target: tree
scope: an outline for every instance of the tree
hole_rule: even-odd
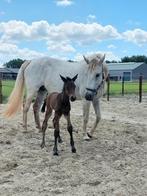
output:
[[[3,67],[10,68],[20,68],[24,61],[24,60],[17,58],[19,59],[15,59],[11,60],[3,65],[5,66]]]
[[[130,57],[126,56],[121,59],[121,62],[143,62],[147,63],[147,56],[143,55],[134,55]]]

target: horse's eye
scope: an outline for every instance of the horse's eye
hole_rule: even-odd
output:
[[[100,73],[96,74],[96,78],[97,78],[101,75],[99,74]]]

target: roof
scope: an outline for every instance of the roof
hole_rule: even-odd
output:
[[[0,68],[0,73],[16,73],[17,74],[19,70],[20,69],[12,68]]]
[[[143,62],[138,63],[134,62],[129,62],[127,63],[109,63],[107,64],[110,71],[117,70],[133,70],[139,66],[143,64]]]

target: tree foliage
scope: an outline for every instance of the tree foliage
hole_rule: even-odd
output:
[[[121,62],[143,62],[147,63],[147,56],[143,55],[134,55],[130,57],[126,56],[121,59]]]
[[[17,58],[19,59],[15,59],[11,60],[3,65],[5,66],[3,67],[10,68],[20,68],[24,61],[24,60]]]

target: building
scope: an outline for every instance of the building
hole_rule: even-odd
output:
[[[138,80],[138,79],[141,73],[143,75],[143,79],[147,80],[147,64],[145,63],[139,62],[141,63],[129,62],[127,63],[108,63],[109,72],[110,76],[110,79],[116,81],[121,81],[124,76],[124,80],[127,81]]]
[[[0,79],[4,80],[8,79],[6,80],[15,80],[17,76],[18,72],[19,69],[13,68],[14,69],[10,68],[0,68]]]

